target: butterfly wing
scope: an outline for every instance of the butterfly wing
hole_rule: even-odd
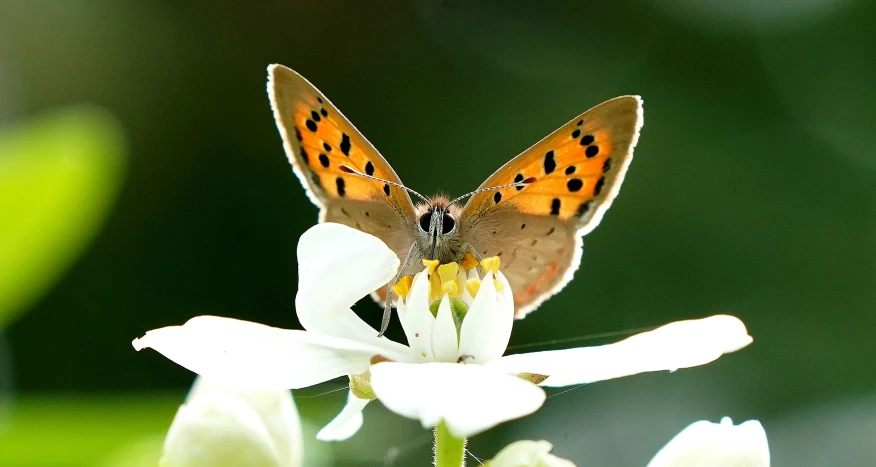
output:
[[[272,108],[288,159],[311,200],[320,209],[319,222],[334,222],[347,225],[380,238],[402,258],[413,242],[414,207],[406,191],[394,186],[346,172],[339,168],[343,165],[363,173],[396,183],[401,183],[396,173],[379,153],[322,93],[298,73],[281,65],[270,65],[268,69],[268,91]]]
[[[463,208],[459,223],[461,237],[482,255],[502,257],[502,269],[513,289],[518,317],[522,317],[567,284],[580,262],[582,237],[596,227],[616,196],[631,160],[643,121],[642,102],[638,96],[622,96],[600,104],[577,117],[507,163],[484,182],[480,188],[505,185],[534,177],[535,181],[526,185],[485,192],[472,196]]]

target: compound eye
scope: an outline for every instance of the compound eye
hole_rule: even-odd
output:
[[[433,212],[430,210],[425,213],[420,217],[419,222],[420,229],[424,232],[428,233],[430,228],[431,220]]]
[[[452,231],[455,225],[455,220],[451,215],[444,213],[442,221],[442,233],[447,234]]]

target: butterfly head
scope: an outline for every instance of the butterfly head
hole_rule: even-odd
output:
[[[417,240],[421,251],[427,259],[447,259],[451,253],[459,249],[456,240],[458,228],[457,222],[461,209],[446,198],[438,196],[432,198],[428,204],[419,204],[416,209],[417,226]]]

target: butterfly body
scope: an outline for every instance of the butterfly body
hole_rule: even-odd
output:
[[[642,105],[639,96],[624,96],[609,100],[583,113],[505,164],[484,182],[462,206],[444,197],[434,197],[415,205],[391,166],[322,93],[300,75],[281,65],[269,66],[268,93],[287,156],[310,198],[320,209],[320,222],[338,222],[381,238],[405,263],[404,275],[422,269],[421,259],[437,259],[442,263],[460,261],[469,252],[479,257],[498,256],[515,298],[517,317],[521,317],[566,285],[579,265],[582,251],[582,236],[595,228],[619,191],[642,125]],[[378,301],[385,299],[385,288],[373,294]]]

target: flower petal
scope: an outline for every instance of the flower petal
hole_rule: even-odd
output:
[[[405,361],[409,355],[389,352],[383,348],[343,339],[295,330],[285,330],[247,321],[211,316],[194,317],[182,326],[171,326],[150,331],[132,343],[137,350],[147,347],[153,348],[181,366],[226,386],[244,389],[269,390],[307,387],[340,376],[365,372],[373,355],[381,354],[393,360]]]
[[[488,467],[575,467],[574,463],[565,459],[560,458],[550,454],[553,447],[550,442],[542,440],[538,441],[528,440],[522,440],[511,443],[504,448],[492,459],[485,464]]]
[[[545,399],[545,392],[537,386],[521,379],[480,365],[469,365],[450,363],[435,363],[413,364],[385,362],[371,366],[371,384],[377,396],[386,407],[399,414],[411,418],[419,419],[424,427],[433,427],[443,420],[451,433],[457,437],[467,437],[485,430],[505,421],[531,414],[541,406]]]
[[[731,420],[725,417],[719,424],[706,421],[698,421],[688,426],[674,437],[668,444],[663,447],[647,465],[649,467],[688,467],[711,466],[742,467],[770,467],[770,456],[766,434],[761,424],[755,420],[747,421],[737,426],[733,425]]]
[[[509,308],[501,306],[493,279],[493,272],[488,272],[485,276],[468,312],[463,321],[460,332],[459,355],[465,357],[467,362],[474,363],[484,363],[499,358],[504,353],[510,334],[510,328],[504,321],[513,322],[513,300],[510,304],[511,316],[506,315]]]
[[[377,337],[378,332],[355,314],[350,307],[363,297],[383,286],[393,278],[399,266],[399,259],[380,239],[347,226],[333,223],[322,223],[311,228],[300,237],[297,251],[299,264],[299,288],[296,298],[296,312],[303,327],[309,331],[355,340],[384,347],[397,352],[404,352],[408,349],[401,344]]]
[[[743,323],[736,317],[725,315],[718,315],[702,319],[674,322],[651,331],[638,334],[617,343],[600,346],[512,355],[503,358],[488,365],[510,373],[530,373],[550,376],[540,385],[553,387],[594,382],[647,372],[667,370],[671,371],[705,364],[715,360],[723,354],[738,350],[753,342]]]
[[[443,362],[456,363],[458,358],[458,342],[456,325],[453,319],[449,297],[445,294],[439,305],[438,311],[433,330],[432,345],[435,360]]]
[[[435,319],[429,309],[429,299],[430,285],[427,271],[423,271],[414,278],[411,290],[405,303],[406,308],[405,319],[402,323],[408,340],[408,344],[419,361],[431,361],[435,359],[432,348],[432,336]]]
[[[347,439],[354,435],[361,427],[363,423],[363,417],[362,412],[365,407],[371,400],[365,399],[361,399],[349,392],[346,405],[337,416],[317,433],[317,439],[324,441],[342,441]]]

